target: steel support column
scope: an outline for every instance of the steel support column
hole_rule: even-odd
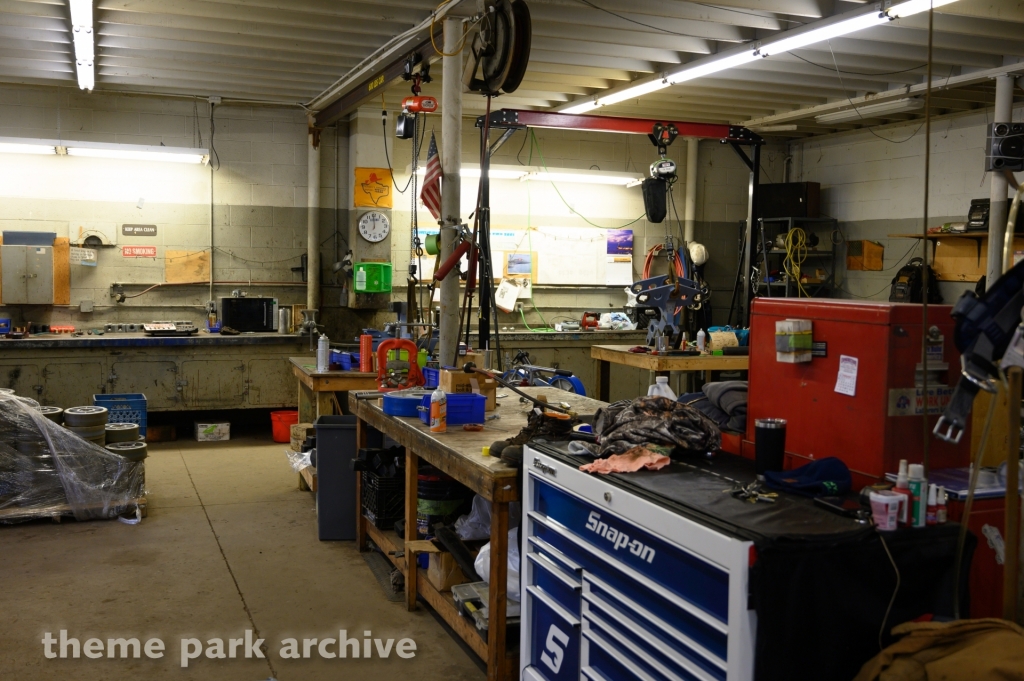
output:
[[[442,148],[441,157],[443,176],[442,180],[440,249],[442,262],[454,252],[457,233],[456,227],[460,224],[462,132],[462,54],[442,57],[443,76],[442,85]],[[457,271],[453,271],[440,284],[439,355],[445,363],[455,361],[459,339],[459,305],[460,279]],[[446,18],[444,22],[444,52],[448,54],[457,53],[462,32],[462,21]]]
[[[991,172],[986,279],[987,288],[991,288],[995,282],[1002,274],[1002,255],[1008,208],[1008,182],[1002,172]],[[995,79],[996,83],[996,92],[993,122],[1011,122],[1014,80],[1013,76],[1000,76]]]

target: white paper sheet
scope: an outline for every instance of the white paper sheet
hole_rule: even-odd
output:
[[[851,396],[855,396],[858,367],[858,359],[854,357],[844,355],[840,355],[839,371],[835,388],[835,392]]]

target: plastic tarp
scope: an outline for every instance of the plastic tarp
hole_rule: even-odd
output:
[[[144,462],[133,461],[86,440],[48,419],[37,409],[38,404],[32,400],[11,395],[0,395],[0,522],[8,523],[72,513],[77,520],[105,519],[137,510],[137,500],[144,495]]]

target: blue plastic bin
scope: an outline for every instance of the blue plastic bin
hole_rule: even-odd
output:
[[[485,423],[486,397],[475,393],[447,393],[447,421],[448,425],[481,424]],[[418,412],[420,419],[425,423],[429,424],[430,395],[424,395],[421,402],[422,409]]]
[[[424,387],[430,389],[436,388],[439,383],[439,376],[440,372],[439,369],[424,367],[421,371],[424,377],[425,381]]]
[[[139,427],[140,435],[145,436],[147,423],[147,397],[143,394],[93,394],[93,405],[108,408],[108,423],[136,423]]]

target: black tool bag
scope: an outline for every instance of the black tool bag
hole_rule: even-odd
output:
[[[889,302],[912,303],[923,303],[924,271],[925,264],[922,258],[915,257],[906,265],[900,268],[892,282],[889,298]],[[928,266],[928,304],[939,304],[943,302],[934,270]]]
[[[646,178],[642,184],[642,191],[647,219],[651,223],[662,223],[667,214],[667,202],[668,182],[663,179],[657,178]]]

